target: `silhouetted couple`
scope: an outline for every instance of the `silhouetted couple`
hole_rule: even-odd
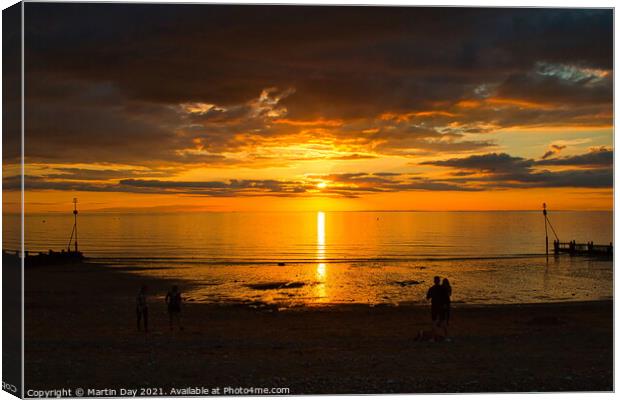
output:
[[[450,316],[451,298],[452,290],[448,279],[444,278],[442,283],[440,276],[434,276],[434,285],[428,290],[426,298],[431,301],[431,314],[433,326],[432,339],[445,339],[448,335],[448,327]]]
[[[168,310],[170,331],[171,329],[172,332],[175,322],[179,329],[183,331],[183,327],[181,323],[181,306],[183,301],[181,293],[175,284],[166,295],[165,300]],[[142,285],[136,299],[137,328],[139,332],[142,326],[141,322],[143,321],[144,331],[148,333],[148,314],[147,291],[147,285]]]

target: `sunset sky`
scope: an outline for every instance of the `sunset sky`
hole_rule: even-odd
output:
[[[69,210],[73,196],[79,198],[82,210],[174,211],[421,210],[538,209],[544,201],[556,209],[612,209],[613,143],[613,16],[611,10],[413,8],[186,5],[56,4],[26,3],[25,8],[26,112],[25,119],[27,212]],[[4,189],[18,189],[17,180],[5,171],[17,171],[18,158],[5,155]]]

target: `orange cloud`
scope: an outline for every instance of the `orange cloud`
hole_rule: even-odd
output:
[[[461,108],[482,108],[485,106],[499,106],[514,107],[530,109],[537,109],[548,110],[558,108],[554,105],[549,103],[537,102],[516,98],[496,97],[492,97],[479,101],[480,100],[467,99],[458,101],[454,106]]]
[[[546,110],[555,108],[557,107],[553,105],[548,103],[535,102],[521,99],[511,98],[494,97],[494,98],[485,99],[485,103],[491,105],[510,106],[522,108],[533,109],[541,109]]]
[[[407,121],[414,117],[420,117],[420,118],[441,116],[446,117],[457,117],[460,115],[458,114],[447,111],[441,110],[429,110],[425,111],[419,111],[399,114],[390,112],[381,114],[378,119],[385,121],[394,120],[398,122],[402,122]]]
[[[344,122],[341,120],[331,120],[321,118],[314,120],[304,120],[282,119],[276,119],[271,122],[278,124],[284,124],[293,126],[310,127],[322,126],[333,127],[338,127],[342,126]]]
[[[481,103],[481,102],[473,100],[462,100],[456,103],[457,108],[458,107],[465,108],[476,108],[480,107]]]

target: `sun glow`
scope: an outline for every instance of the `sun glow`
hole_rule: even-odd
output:
[[[323,181],[320,182],[316,184],[317,188],[321,189],[325,189],[327,186],[327,182]]]

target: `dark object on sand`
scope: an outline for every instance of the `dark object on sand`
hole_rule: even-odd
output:
[[[404,287],[415,285],[417,285],[422,283],[425,281],[410,280],[406,280],[404,281],[397,281],[393,282],[393,284],[398,285]]]
[[[267,290],[284,289],[299,288],[303,287],[307,284],[303,282],[271,282],[267,283],[263,283],[251,284],[246,285],[246,287],[257,290]]]
[[[287,265],[283,262],[278,262],[277,266],[278,265],[279,266],[283,266]]]

